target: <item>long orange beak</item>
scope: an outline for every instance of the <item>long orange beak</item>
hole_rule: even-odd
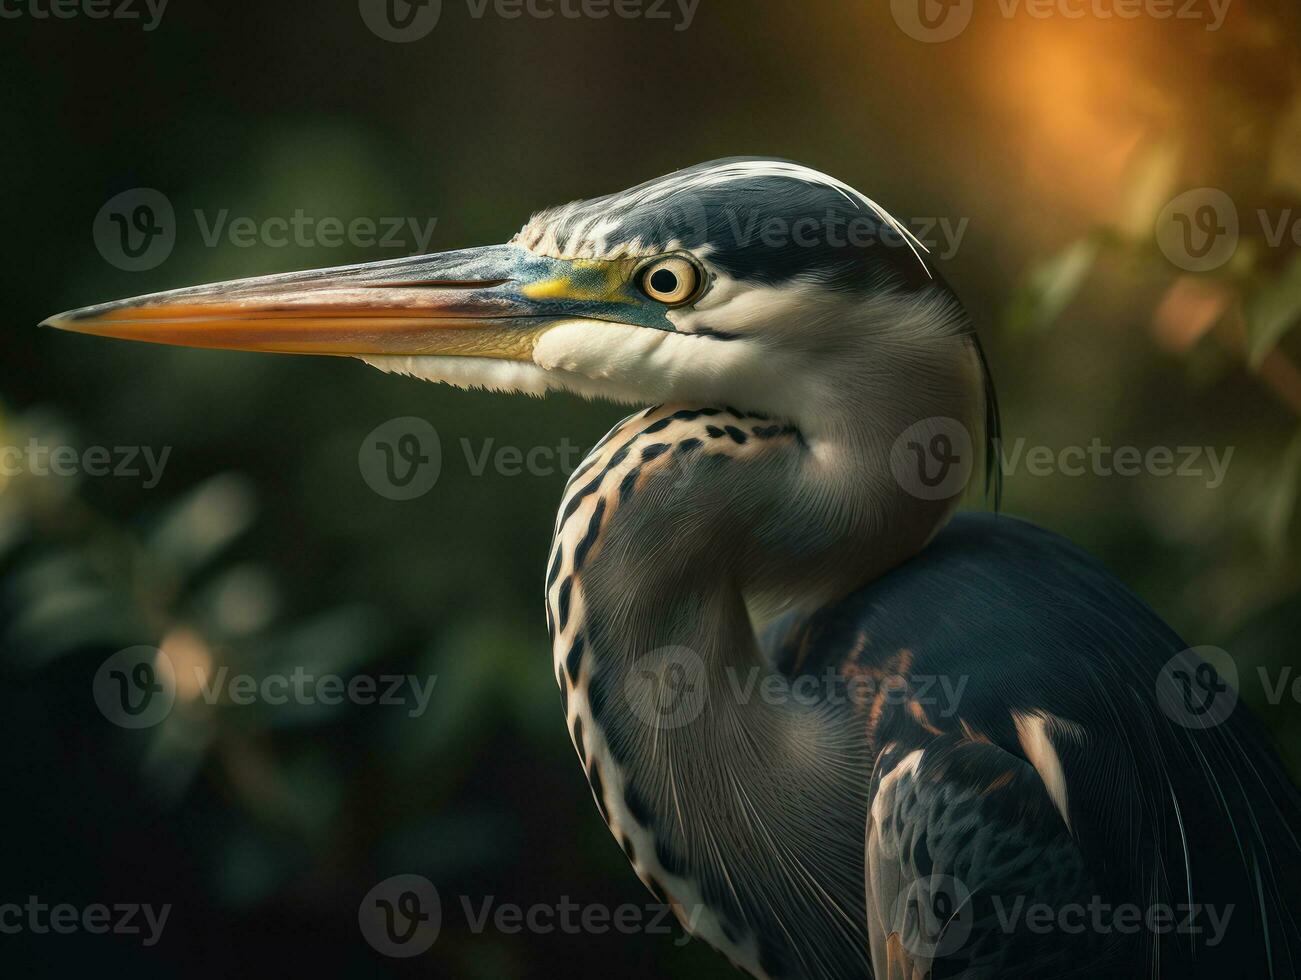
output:
[[[78,309],[46,319],[42,325],[90,335],[184,346],[293,353],[348,355],[461,355],[530,360],[534,343],[550,327],[562,319],[626,320],[630,311],[609,273],[538,255],[510,244],[394,260],[191,287]],[[599,278],[605,289],[595,290],[581,280]]]

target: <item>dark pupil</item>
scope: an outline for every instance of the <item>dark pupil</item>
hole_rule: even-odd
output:
[[[676,274],[667,269],[659,269],[652,274],[651,279],[651,285],[654,290],[661,293],[670,294],[676,291],[678,287],[678,278]]]

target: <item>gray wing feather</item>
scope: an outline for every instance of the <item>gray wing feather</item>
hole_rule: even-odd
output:
[[[1034,769],[1023,759],[993,745],[944,736],[915,749],[888,746],[877,761],[871,786],[866,848],[867,916],[873,968],[877,980],[959,977],[966,979],[1029,977],[1110,976],[1103,964],[1111,961],[1112,939],[1098,929],[1075,930],[1077,918],[1086,918],[1092,890],[1080,851]]]

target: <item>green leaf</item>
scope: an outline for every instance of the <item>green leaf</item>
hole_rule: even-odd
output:
[[[1266,551],[1275,559],[1282,558],[1288,549],[1288,532],[1295,516],[1298,492],[1301,487],[1301,433],[1297,434],[1284,452],[1281,465],[1271,477],[1265,489],[1264,505],[1261,515],[1260,531]]]
[[[1301,255],[1297,255],[1280,277],[1256,290],[1248,301],[1246,309],[1249,357],[1252,365],[1257,367],[1301,318]]]
[[[1125,182],[1122,216],[1117,225],[1120,235],[1132,242],[1144,242],[1149,238],[1162,210],[1174,193],[1182,156],[1182,148],[1176,140],[1160,140],[1137,155]]]
[[[1024,284],[1015,293],[1006,317],[1007,328],[1014,332],[1027,332],[1047,329],[1053,325],[1079,292],[1099,257],[1102,245],[1096,236],[1090,236],[1076,241],[1051,258],[1033,268]]]
[[[177,501],[164,513],[146,540],[146,546],[153,557],[169,566],[187,573],[195,572],[214,559],[228,545],[251,525],[256,509],[252,485],[247,479],[233,474],[222,474],[209,479]]]

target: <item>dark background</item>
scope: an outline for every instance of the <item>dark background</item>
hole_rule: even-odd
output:
[[[1301,377],[1293,326],[1301,309],[1301,263],[1295,243],[1273,246],[1255,215],[1301,221],[1301,35],[1295,3],[1234,0],[1219,31],[1202,21],[1013,15],[981,2],[969,29],[946,44],[910,38],[885,3],[701,0],[687,29],[673,5],[670,20],[472,16],[464,0],[445,0],[439,26],[419,42],[392,44],[366,28],[355,1],[247,4],[171,0],[155,30],[134,19],[36,18],[27,0],[5,0],[0,36],[4,291],[0,314],[0,445],[171,447],[163,478],[0,476],[0,777],[9,829],[0,845],[0,902],[172,904],[159,945],[120,935],[0,934],[0,963],[20,975],[365,975],[486,977],[715,976],[730,968],[698,942],[679,949],[668,935],[473,931],[460,902],[652,906],[597,815],[562,722],[542,615],[541,580],[552,521],[566,473],[474,476],[459,447],[592,445],[622,412],[560,396],[541,401],[462,392],[383,375],[351,360],[171,350],[36,330],[39,319],[74,306],[191,283],[405,255],[406,248],[206,244],[192,215],[437,218],[430,250],[504,241],[539,207],[619,189],[682,166],[733,153],[791,157],[849,181],[916,227],[930,216],[966,230],[954,255],[938,240],[939,264],[979,322],[1002,393],[1008,446],[1210,446],[1235,452],[1222,486],[1195,477],[1008,474],[1006,508],[1067,534],[1100,556],[1194,644],[1218,644],[1234,657],[1244,697],[1263,713],[1296,764],[1301,712],[1292,693],[1270,705],[1255,670],[1297,664]],[[91,682],[108,655],[137,643],[162,647],[175,662],[212,671],[438,675],[430,710],[415,719],[402,707],[209,704],[185,690],[161,725],[126,731],[97,711]],[[357,905],[376,882],[406,872],[428,876],[443,896],[442,934],[428,953],[408,961],[383,957],[361,939]],[[361,440],[381,422],[406,415],[430,420],[443,441],[442,477],[427,496],[401,503],[370,491],[358,468]],[[1160,252],[1154,230],[1168,201],[1202,186],[1224,190],[1243,219],[1240,246],[1217,270],[1190,274]],[[159,266],[131,273],[104,259],[93,240],[95,217],[115,194],[158,188],[176,208],[175,250]]]

